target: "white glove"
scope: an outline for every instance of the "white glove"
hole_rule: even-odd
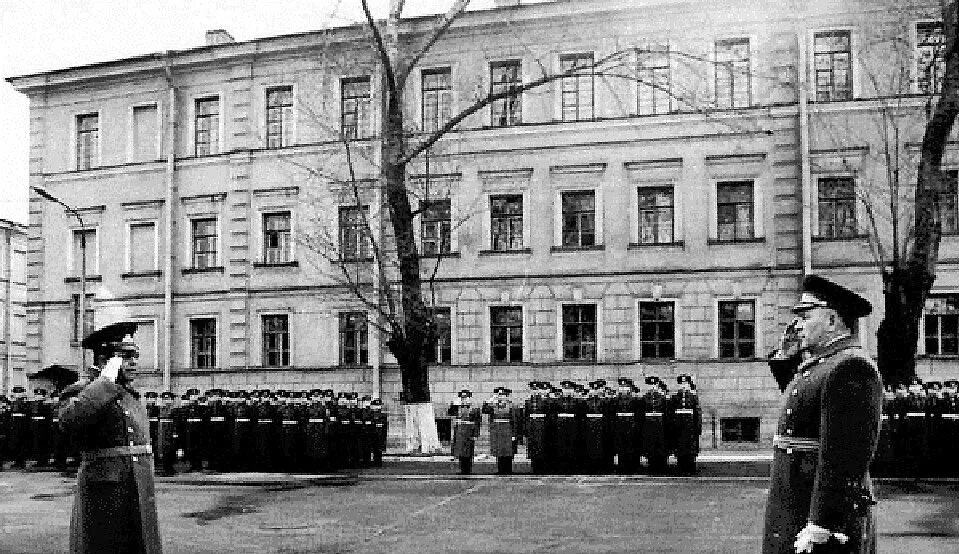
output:
[[[842,545],[848,541],[848,536],[842,533],[834,533],[824,528],[810,522],[798,533],[794,546],[797,553],[812,553],[813,549],[816,544],[825,544],[833,535]]]
[[[100,374],[101,377],[104,377],[112,382],[116,382],[117,377],[123,360],[117,356],[110,359],[105,365]]]

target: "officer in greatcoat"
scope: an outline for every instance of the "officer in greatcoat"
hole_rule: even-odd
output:
[[[646,390],[642,398],[642,440],[641,449],[642,455],[646,458],[649,470],[654,473],[662,473],[667,469],[668,451],[666,441],[666,424],[665,420],[668,400],[660,385],[660,379],[655,376],[648,376],[645,380]]]
[[[158,442],[157,433],[158,435],[159,409],[158,404],[159,394],[154,391],[146,391],[142,396],[145,402],[145,409],[147,413],[149,425],[149,433],[154,452],[158,452],[157,446]]]
[[[95,364],[88,374],[62,392],[58,413],[60,423],[65,431],[78,437],[82,461],[77,477],[77,485],[70,530],[70,548],[72,554],[159,554],[162,549],[158,530],[154,486],[154,467],[147,414],[132,384],[132,374],[136,367],[137,350],[132,337],[136,330],[136,323],[114,323],[92,333],[81,342],[83,347],[93,350]]]
[[[527,450],[527,456],[530,462],[532,474],[545,474],[548,461],[547,442],[547,415],[546,388],[541,381],[532,381],[528,384],[531,394],[525,402],[525,408],[524,412],[526,417],[525,432],[525,439]]]
[[[763,554],[778,554],[825,551],[861,554],[875,552],[875,529],[872,511],[873,495],[869,466],[875,452],[881,418],[882,382],[875,364],[856,344],[852,331],[857,320],[872,312],[870,303],[854,292],[822,277],[811,275],[805,278],[799,303],[792,309],[798,315],[796,329],[809,357],[800,363],[787,387],[774,441],[774,454],[763,536]]]
[[[676,378],[679,389],[670,397],[667,408],[667,417],[669,429],[669,434],[672,438],[673,450],[677,460],[677,466],[680,472],[688,474],[696,473],[696,458],[699,452],[699,441],[702,430],[702,414],[698,396],[692,390],[693,378],[688,374],[681,374]]]
[[[884,388],[882,406],[881,422],[876,454],[873,461],[872,470],[872,475],[883,476],[895,475],[896,470],[895,465],[896,457],[894,437],[898,420],[895,408],[896,396],[892,386],[887,383]]]
[[[373,458],[372,465],[375,467],[382,467],[382,458],[386,451],[389,425],[387,415],[383,410],[383,404],[381,399],[374,397],[371,401],[370,405],[372,413],[372,419],[374,430]]]
[[[619,377],[617,393],[612,402],[615,407],[615,416],[612,423],[614,448],[616,456],[616,469],[618,473],[628,474],[636,472],[639,465],[640,456],[639,441],[641,437],[639,423],[639,413],[642,404],[633,392],[633,380],[626,377]]]
[[[944,475],[954,477],[959,474],[959,465],[954,462],[959,459],[959,380],[946,380],[943,384],[942,432],[945,445],[944,458],[948,461],[944,470]]]
[[[517,426],[514,417],[516,413],[512,402],[509,397],[511,392],[507,387],[497,387],[494,391],[494,397],[483,406],[483,412],[489,414],[490,418],[489,435],[491,456],[497,458],[497,473],[501,475],[507,475],[512,473],[512,463],[516,448]]]
[[[169,476],[175,474],[176,450],[174,417],[174,401],[175,395],[170,391],[164,391],[159,396],[159,402],[157,406],[157,434],[154,446],[154,456],[161,475]]]
[[[903,401],[900,430],[904,447],[901,452],[902,468],[905,477],[917,478],[925,474],[928,463],[928,442],[926,418],[926,390],[921,380],[914,376],[908,384],[906,394]]]
[[[7,458],[8,440],[10,428],[10,405],[9,401],[5,395],[0,394],[0,471],[4,470],[5,463]]]
[[[30,405],[27,398],[26,389],[22,386],[14,386],[11,391],[10,420],[8,439],[8,451],[13,462],[13,468],[25,468],[29,452],[32,446],[32,439],[30,433]]]
[[[562,391],[556,423],[556,429],[557,457],[555,461],[559,473],[566,474],[573,474],[578,468],[578,459],[581,452],[581,427],[585,414],[584,406],[581,399],[576,391],[575,382],[565,380],[560,383]]]
[[[460,474],[470,474],[475,454],[475,442],[479,435],[482,417],[479,409],[472,405],[472,392],[466,388],[457,393],[457,399],[449,405],[448,414],[452,419],[452,431],[451,452],[453,457],[457,459],[459,466]]]
[[[925,384],[926,392],[926,403],[925,407],[926,417],[927,457],[927,474],[935,476],[942,475],[946,465],[951,465],[952,461],[944,458],[945,442],[942,437],[942,418],[944,403],[942,384],[938,381],[930,381]]]
[[[609,427],[607,423],[607,400],[604,395],[605,380],[599,379],[589,383],[589,388],[585,402],[585,420],[583,430],[586,460],[585,471],[589,473],[604,473],[610,471],[612,467],[612,454],[608,437]]]
[[[206,457],[206,426],[204,422],[206,414],[206,400],[201,405],[199,389],[187,389],[187,399],[183,409],[185,454],[191,471],[201,471]]]

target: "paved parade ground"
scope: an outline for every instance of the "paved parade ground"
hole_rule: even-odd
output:
[[[270,478],[230,479],[231,484],[202,485],[203,478],[192,482],[158,481],[157,500],[165,553],[169,554],[238,552],[275,553],[531,553],[758,553],[767,482],[764,478],[546,477],[517,476],[505,478],[483,475],[464,480],[451,476],[406,476],[377,473],[324,481],[294,481],[278,476]],[[959,552],[959,483],[918,483],[881,482],[878,510],[881,552],[919,554]],[[0,474],[0,552],[7,554],[46,554],[66,552],[73,480],[51,473],[6,472]]]

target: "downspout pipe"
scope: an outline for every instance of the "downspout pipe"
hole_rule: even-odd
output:
[[[797,85],[798,117],[801,193],[802,272],[805,276],[812,272],[812,209],[813,205],[811,175],[810,146],[809,116],[808,101],[807,33],[805,25],[800,25],[798,31],[798,74]]]
[[[171,390],[172,339],[175,329],[173,312],[174,232],[175,163],[176,147],[176,131],[177,111],[175,82],[169,52],[163,54],[164,62],[164,74],[168,90],[168,107],[166,115],[166,126],[164,136],[164,146],[166,154],[164,218],[166,222],[164,237],[165,254],[164,259],[164,307],[163,316],[164,320],[162,378],[164,391]]]

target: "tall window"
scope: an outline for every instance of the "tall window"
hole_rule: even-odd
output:
[[[293,143],[292,133],[293,129],[293,86],[288,86],[268,88],[266,92],[267,98],[267,127],[266,132],[267,148],[278,148],[289,146]]]
[[[152,161],[159,158],[159,147],[158,112],[156,104],[133,107],[133,131],[132,144],[134,161]]]
[[[577,54],[561,55],[560,60],[562,73],[572,72],[574,75],[562,78],[561,93],[562,115],[563,121],[575,121],[588,120],[594,118],[594,82],[593,53],[581,53]]]
[[[263,349],[262,358],[263,365],[269,367],[281,367],[290,365],[290,344],[288,314],[262,316],[262,345]]]
[[[595,191],[575,191],[573,192],[562,192],[561,197],[562,239],[562,247],[584,247],[596,244],[595,214]]]
[[[79,170],[89,169],[99,164],[99,129],[98,114],[92,114],[78,115],[76,118],[76,168]]]
[[[748,107],[751,103],[751,95],[750,46],[748,38],[716,40],[715,89],[716,106],[720,108],[731,108]]]
[[[344,137],[348,139],[359,139],[369,136],[371,95],[371,82],[369,77],[343,79],[341,83],[341,130]]]
[[[429,132],[437,130],[450,120],[452,105],[452,90],[451,67],[426,70],[421,73],[422,125],[423,130]]]
[[[665,187],[638,187],[639,230],[638,237],[640,244],[668,244],[674,242],[674,191],[672,186]]]
[[[204,269],[218,266],[218,245],[217,222],[216,218],[209,218],[205,219],[198,219],[192,220],[193,269]]]
[[[512,61],[496,62],[490,64],[491,83],[490,94],[494,95],[511,91],[522,85],[522,77],[521,62],[517,60]],[[522,123],[522,93],[512,93],[491,103],[491,126],[508,126]]]
[[[939,197],[939,209],[941,224],[941,230],[943,234],[955,234],[959,233],[959,195],[959,171],[954,170],[944,171],[947,180],[944,184],[944,188]]]
[[[451,202],[448,198],[429,201],[428,207],[422,212],[421,223],[422,254],[428,256],[450,253],[451,247]]]
[[[291,216],[290,212],[263,214],[263,244],[264,262],[268,264],[278,264],[292,261],[292,249]]]
[[[521,362],[523,358],[523,316],[521,307],[506,306],[508,307],[490,307],[491,326],[490,330],[491,346],[491,362],[498,363]]]
[[[491,209],[491,248],[495,251],[523,250],[523,195],[495,195],[490,197]]]
[[[820,237],[834,238],[853,237],[857,236],[855,181],[850,177],[819,178],[818,185],[818,205],[819,233]]]
[[[365,312],[348,312],[339,314],[339,323],[340,365],[368,365],[368,345],[367,316]]]
[[[152,222],[143,222],[130,224],[129,249],[129,271],[132,273],[140,273],[157,270],[156,247],[156,225]]]
[[[218,97],[196,99],[195,104],[195,156],[201,156],[211,155],[219,152],[220,101]]]
[[[94,330],[94,310],[92,306],[94,294],[87,294],[85,299],[84,314],[82,325],[83,333],[80,333],[81,325],[80,308],[79,304],[80,298],[80,294],[73,294],[71,297],[72,315],[72,341],[76,343],[80,342]]]
[[[944,46],[945,46],[943,22],[921,22],[916,24],[916,44],[917,76],[916,80],[918,91],[923,94],[937,94],[941,90],[942,80],[945,70]]]
[[[753,181],[737,181],[735,182],[723,182],[717,183],[717,238],[722,241],[748,240],[754,238],[753,211]]]
[[[955,294],[947,295],[931,295],[926,299],[924,320],[925,352],[929,355],[959,355],[959,295]]]
[[[746,359],[755,357],[755,305],[753,301],[721,301],[719,305],[719,357],[731,359]]]
[[[191,355],[192,367],[202,369],[216,368],[217,323],[215,318],[199,318],[190,320],[191,346]]]
[[[97,256],[96,229],[87,229],[82,231],[78,230],[73,230],[73,274],[77,276],[81,274],[83,265],[85,265],[85,271],[87,275],[93,275],[97,273]]]
[[[575,305],[563,305],[562,310],[562,326],[563,360],[568,361],[594,361],[597,357],[597,310],[595,304],[579,304]]]
[[[667,359],[675,357],[675,325],[674,302],[656,302],[639,302],[640,348],[640,357],[645,359],[650,358],[663,358]]]
[[[451,309],[447,307],[437,307],[430,310],[431,316],[436,327],[436,343],[433,349],[426,352],[426,359],[427,363],[436,364],[451,364]]]
[[[852,98],[852,84],[851,31],[829,31],[814,34],[814,60],[816,100],[822,102],[848,100]]]
[[[647,58],[640,60],[638,68],[637,113],[642,115],[665,114],[671,112],[671,72],[668,53],[662,54],[647,54]]]
[[[372,259],[372,245],[367,232],[366,223],[367,207],[341,206],[339,210],[339,228],[340,250],[341,259],[345,261],[360,261]]]

